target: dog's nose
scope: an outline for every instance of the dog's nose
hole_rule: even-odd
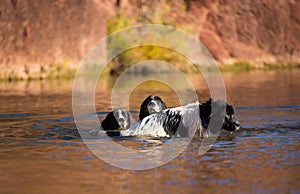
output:
[[[234,123],[235,125],[240,126],[239,120],[238,122],[235,118]]]
[[[240,127],[240,124],[236,119],[234,123],[234,124],[236,128],[237,131]]]
[[[119,118],[118,121],[120,122],[124,122],[126,120],[123,118]]]
[[[149,104],[149,106],[155,106],[155,104],[152,100]]]

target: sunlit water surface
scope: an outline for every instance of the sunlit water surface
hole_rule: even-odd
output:
[[[236,115],[243,127],[235,133],[223,132],[209,151],[200,157],[197,153],[202,140],[196,137],[184,152],[167,164],[154,169],[139,171],[133,171],[120,169],[104,162],[92,153],[81,140],[74,123],[72,112],[72,81],[53,80],[9,83],[5,82],[0,83],[0,193],[175,193],[300,193],[300,87],[300,70],[288,70],[284,71],[254,71],[242,73],[224,73],[228,102],[234,105],[236,109]],[[147,95],[153,94],[160,95],[170,107],[180,104],[174,91],[162,84],[156,83],[146,83],[136,88],[132,93],[130,99],[130,108],[135,118],[141,102]],[[107,78],[97,89],[95,102],[100,121],[110,109],[110,94],[115,80]],[[160,145],[152,142],[142,140],[138,138],[116,138],[115,141],[122,145],[135,149],[143,149],[152,148]],[[205,81],[201,78],[191,76],[191,80],[196,88],[201,103],[209,98],[209,93]]]

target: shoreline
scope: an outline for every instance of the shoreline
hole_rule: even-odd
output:
[[[76,76],[77,68],[64,65],[51,65],[46,69],[40,66],[39,68],[33,67],[34,68],[23,67],[11,68],[3,70],[4,69],[0,70],[0,82],[24,81],[36,80],[59,79],[72,79]],[[217,62],[219,68],[221,72],[227,72],[231,73],[244,72],[255,70],[271,70],[294,69],[300,69],[300,64],[296,63],[276,64],[255,64],[245,61],[238,61],[228,64],[220,63],[222,62]],[[195,72],[195,67],[180,67],[184,72],[191,73]],[[107,71],[103,73],[108,76],[110,71]],[[117,76],[120,72],[116,71],[116,74],[110,76]]]

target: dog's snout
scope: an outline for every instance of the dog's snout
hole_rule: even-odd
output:
[[[225,119],[223,125],[223,129],[224,129],[228,131],[235,131],[240,129],[240,124],[237,120],[233,115],[228,116],[230,117],[225,117]]]
[[[234,118],[233,121],[233,123],[236,129],[234,130],[238,130],[240,128],[240,124],[238,120]]]
[[[149,106],[155,106],[156,105],[154,101],[151,101],[149,104]]]
[[[119,118],[118,121],[120,122],[124,122],[126,120],[123,118]]]
[[[122,130],[126,129],[126,125],[127,125],[125,118],[120,118],[118,119],[119,129]]]

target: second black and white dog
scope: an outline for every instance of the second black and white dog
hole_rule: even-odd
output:
[[[240,125],[234,116],[234,110],[232,106],[223,101],[210,99],[206,103],[202,104],[198,102],[189,104],[185,106],[167,109],[161,112],[154,114],[148,116],[143,119],[140,125],[121,131],[120,134],[122,136],[142,136],[165,137],[190,137],[198,134],[202,136],[206,136],[206,133],[209,126],[210,120],[218,121],[222,129],[229,131],[234,131],[239,129]],[[211,127],[214,127],[214,123],[212,123]]]

